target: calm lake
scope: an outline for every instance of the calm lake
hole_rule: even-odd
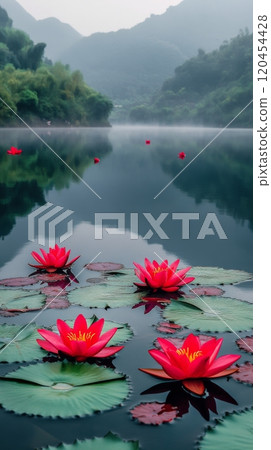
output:
[[[109,129],[35,129],[51,150],[30,131],[23,129],[0,129],[0,279],[27,276],[33,271],[27,264],[33,262],[31,252],[41,247],[38,243],[29,241],[28,215],[48,202],[73,213],[56,226],[56,235],[61,237],[67,230],[67,221],[73,220],[73,234],[62,244],[71,250],[71,257],[82,255],[73,266],[73,274],[78,276],[79,286],[89,286],[88,279],[100,275],[82,268],[99,254],[95,261],[121,263],[130,269],[135,261],[142,264],[145,257],[152,260],[167,259],[171,262],[180,257],[182,266],[208,266],[252,272],[252,131],[241,129],[226,130],[193,161],[196,156],[219,133],[218,129],[166,127],[141,127],[115,126]],[[162,308],[156,307],[144,315],[144,306],[136,308],[94,309],[74,306],[64,309],[45,310],[35,321],[38,327],[54,325],[57,318],[73,320],[80,311],[87,317],[96,316],[123,323],[129,323],[135,335],[114,360],[114,366],[129,377],[132,389],[128,398],[121,407],[88,417],[59,420],[18,415],[0,408],[1,446],[2,450],[27,450],[104,435],[109,431],[115,432],[123,439],[138,440],[143,450],[164,450],[165,448],[191,450],[207,425],[228,411],[240,411],[252,404],[252,387],[228,378],[216,379],[215,383],[235,399],[235,405],[218,396],[216,401],[217,415],[210,409],[210,422],[206,420],[206,405],[191,398],[189,411],[173,422],[156,426],[139,424],[128,411],[142,402],[165,402],[169,392],[141,393],[162,382],[138,371],[138,367],[155,367],[147,351],[160,335],[155,327],[162,320]],[[252,302],[252,281],[226,287],[224,296]],[[239,362],[251,361],[251,355],[240,352],[235,343],[236,337],[233,333],[224,332],[223,353],[241,353],[242,358]],[[27,324],[36,314],[29,312],[10,317],[0,317],[0,324]],[[20,366],[0,363],[0,376]],[[22,154],[17,156],[6,155],[6,151],[11,145],[23,150]],[[242,338],[252,333],[247,331],[239,333]],[[182,160],[177,157],[183,151],[187,157]],[[95,156],[100,159],[99,165],[92,162]],[[187,329],[182,331],[183,336],[189,333]]]

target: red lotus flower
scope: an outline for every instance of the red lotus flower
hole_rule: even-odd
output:
[[[96,157],[94,159],[94,164],[96,164],[100,162],[100,159]]]
[[[151,143],[151,141],[149,140],[147,140],[145,141],[146,145],[150,145]]]
[[[162,338],[157,339],[163,351],[153,349],[149,351],[150,355],[161,365],[163,369],[139,369],[142,371],[160,378],[182,380],[185,387],[187,379],[189,387],[193,383],[192,379],[213,378],[229,375],[237,370],[237,368],[228,369],[231,365],[239,359],[241,355],[235,355],[229,354],[216,359],[224,338],[217,339],[213,338],[202,344],[197,336],[190,334],[185,340],[181,348],[176,348],[169,340]],[[201,391],[202,386],[196,382],[198,386],[199,391]],[[203,391],[204,393],[204,384]]]
[[[178,156],[179,158],[183,160],[186,156],[187,155],[183,152],[180,152]]]
[[[17,148],[12,146],[8,151],[7,149],[7,154],[16,155],[21,154],[22,152],[22,150],[21,149],[17,149]]]
[[[36,261],[41,264],[37,265],[29,264],[30,266],[40,270],[46,270],[46,272],[54,272],[60,269],[66,269],[71,267],[71,266],[80,256],[76,257],[69,262],[68,263],[68,259],[70,254],[70,250],[66,251],[66,247],[60,248],[56,243],[55,248],[50,248],[48,254],[42,249],[39,250],[42,252],[43,258],[36,252],[34,250],[31,254]]]
[[[146,257],[145,260],[145,268],[142,266],[134,262],[135,268],[136,266],[135,272],[136,276],[144,283],[133,283],[137,286],[141,288],[150,288],[155,291],[158,289],[168,292],[173,292],[179,290],[180,287],[187,284],[191,282],[196,278],[190,277],[185,278],[185,274],[192,268],[189,267],[176,271],[180,261],[179,259],[174,262],[169,266],[167,260],[163,261],[160,265],[154,260],[152,264]]]
[[[65,322],[59,319],[57,321],[57,325],[60,335],[51,331],[43,329],[37,330],[39,333],[45,340],[37,339],[37,343],[45,350],[57,354],[60,352],[66,355],[73,357],[80,362],[92,357],[103,358],[111,356],[123,348],[123,346],[106,347],[106,345],[116,332],[118,328],[113,328],[101,335],[101,333],[104,323],[104,318],[92,323],[88,328],[87,321],[81,313],[75,320],[73,328],[69,327]]]

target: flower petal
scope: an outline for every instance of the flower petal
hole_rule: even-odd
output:
[[[222,356],[214,361],[214,362],[209,368],[205,376],[209,377],[223,371],[225,369],[229,367],[238,360],[242,356],[238,355],[234,355],[230,354],[231,355],[226,355]]]
[[[112,346],[103,349],[99,352],[95,354],[95,357],[98,358],[102,358],[111,356],[124,348],[124,346]]]

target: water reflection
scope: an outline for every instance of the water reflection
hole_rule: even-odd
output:
[[[0,159],[0,237],[8,235],[15,224],[17,216],[24,216],[31,212],[34,206],[46,204],[45,195],[48,190],[54,189],[58,191],[69,188],[72,182],[77,183],[81,181],[40,141],[32,134],[23,130],[12,130],[12,134],[7,130],[1,130]],[[92,132],[91,139],[89,135],[78,130],[68,130],[39,131],[40,135],[47,143],[79,176],[83,177],[85,169],[94,163],[93,159],[98,154],[104,156],[110,153],[112,149],[106,133]],[[5,154],[11,143],[24,149],[20,156],[12,156]]]
[[[252,201],[252,133],[248,130],[227,130],[186,170],[154,201],[154,197],[215,135],[218,130],[202,129],[115,127],[109,130],[87,129],[70,130],[52,129],[39,132],[48,143],[103,199],[98,199],[41,143],[30,132],[23,130],[12,130],[12,144],[24,150],[18,157],[5,154],[11,143],[11,131],[1,129],[0,164],[0,210],[1,214],[0,235],[6,237],[3,243],[2,262],[6,261],[21,248],[27,239],[27,219],[17,220],[21,216],[25,216],[39,205],[49,202],[73,210],[74,232],[67,245],[79,254],[87,254],[88,262],[102,250],[104,260],[120,260],[129,268],[137,255],[139,263],[146,255],[152,258],[154,249],[162,258],[180,258],[191,265],[214,265],[251,271],[252,237],[251,233]],[[122,235],[109,235],[105,232],[102,240],[95,239],[95,213],[125,213],[125,223]],[[199,241],[197,237],[206,216],[209,212],[216,214],[229,240],[220,240],[216,234]],[[172,212],[199,213],[200,220],[191,220],[189,240],[182,239],[182,223],[178,220],[172,220]],[[147,212],[157,219],[162,212],[169,213],[161,225],[169,238],[162,241],[143,214]],[[131,213],[138,213],[138,239],[133,235]],[[184,162],[178,158],[178,153],[184,149],[187,156]],[[101,158],[100,164],[93,166],[94,156]],[[151,228],[153,233],[149,240],[144,238]],[[146,137],[151,139],[151,145],[145,146]]]
[[[164,403],[173,407],[177,408],[177,413],[176,417],[182,417],[189,412],[190,405],[191,406],[196,409],[205,420],[210,421],[210,411],[218,415],[216,400],[219,400],[234,405],[238,405],[237,401],[232,396],[219,386],[210,380],[204,380],[206,391],[206,395],[200,397],[190,393],[183,388],[181,382],[165,382],[154,386],[143,392],[141,395],[158,394],[170,391],[169,392]]]
[[[229,133],[223,135],[208,148],[193,163],[193,173],[189,170],[185,170],[181,175],[174,180],[174,185],[179,189],[194,197],[196,203],[200,203],[204,200],[208,200],[214,202],[221,211],[229,214],[243,223],[247,219],[252,226],[252,203],[253,191],[252,178],[253,166],[252,162],[253,154],[253,148],[252,135],[250,131],[239,133],[233,130]],[[182,135],[181,146],[185,151],[187,156],[182,165],[176,163],[176,157],[180,149],[180,137],[172,136],[170,151],[168,148],[168,140],[161,141],[156,150],[156,154],[163,169],[172,178],[176,176],[208,143],[208,138],[212,134],[206,133],[205,139],[202,139],[202,134],[198,133],[194,136],[189,133]]]

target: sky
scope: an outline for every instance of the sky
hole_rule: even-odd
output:
[[[83,35],[89,35],[98,31],[104,32],[115,31],[121,28],[129,28],[143,21],[152,14],[162,14],[170,6],[178,5],[183,0],[17,0],[18,3],[36,19],[41,19],[49,17],[55,17],[64,22],[68,23]]]

